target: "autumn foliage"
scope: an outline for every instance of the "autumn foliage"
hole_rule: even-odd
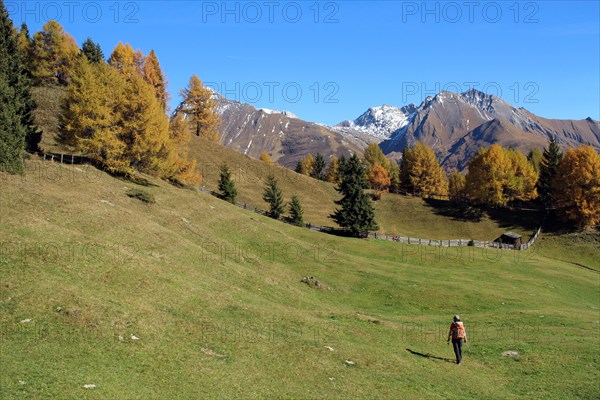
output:
[[[79,51],[76,41],[68,34],[58,22],[52,20],[43,25],[43,30],[34,34],[29,56],[31,72],[37,84],[46,84],[51,83],[66,84],[70,82],[72,69],[76,62]]]
[[[505,149],[496,144],[488,148],[480,149],[477,155],[469,163],[469,171],[466,177],[466,191],[471,200],[490,206],[506,206],[509,201],[520,200],[530,200],[538,196],[535,186],[537,181],[537,173],[524,155],[519,150]]]
[[[448,185],[446,176],[433,150],[429,147],[421,142],[417,142],[413,148],[406,148],[403,153],[402,163],[400,173],[403,187],[408,191],[420,193],[425,197],[433,195],[446,195],[448,191]]]
[[[273,162],[269,154],[264,150],[261,153],[260,158],[258,158],[262,161],[266,163],[273,163]]]
[[[190,123],[195,134],[211,141],[219,142],[220,138],[218,130],[220,122],[219,116],[214,111],[216,103],[212,98],[212,93],[208,88],[204,87],[200,79],[194,74],[190,79],[187,87],[181,91],[181,95],[184,101],[185,107],[182,111],[190,118]]]
[[[378,191],[383,191],[388,190],[390,185],[391,181],[386,168],[377,162],[370,168],[370,171],[367,176],[369,182],[372,188]]]
[[[552,183],[553,189],[553,196],[557,210],[564,218],[582,227],[592,227],[600,224],[600,156],[596,150],[590,146],[582,146],[576,149],[569,148],[560,162]]]
[[[86,57],[80,57],[72,70],[71,82],[67,88],[67,94],[61,117],[62,141],[75,147],[96,160],[112,172],[130,175],[137,171],[194,184],[199,182],[200,178],[195,171],[195,164],[186,160],[189,136],[186,132],[184,121],[176,120],[170,124],[162,103],[154,87],[144,80],[143,71],[143,55],[139,52],[134,52],[129,45],[119,44],[113,52],[108,64],[100,63],[90,63]]]

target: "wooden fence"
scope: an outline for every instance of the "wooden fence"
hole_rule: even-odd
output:
[[[541,232],[541,226],[530,239],[527,243],[521,244],[519,251],[520,250],[525,250],[532,246],[534,244],[538,237]]]
[[[55,153],[37,152],[36,154],[44,160],[56,162],[63,164],[72,164],[70,165],[79,164],[90,164],[94,165],[96,164],[94,160],[90,158],[85,156],[81,156],[70,154],[59,153]]]
[[[502,243],[493,241],[483,241],[468,239],[427,239],[412,237],[405,237],[374,232],[369,232],[368,238],[391,241],[407,244],[447,247],[470,246],[484,248],[485,247],[507,249],[511,249],[516,250],[513,244]],[[308,229],[329,234],[346,235],[350,235],[349,229],[327,226],[323,226],[306,222],[303,226]],[[258,209],[246,203],[235,202],[237,206],[264,216],[269,216],[268,212],[263,210]],[[541,231],[541,226],[526,244],[522,244],[517,250],[525,250],[532,246]],[[202,187],[198,190],[208,193],[216,197],[221,198],[220,194]],[[285,217],[280,217],[279,220],[286,223],[291,223],[290,219]]]

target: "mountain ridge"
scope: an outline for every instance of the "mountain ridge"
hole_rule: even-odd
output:
[[[582,120],[567,120],[544,118],[536,115],[522,107],[516,107],[500,97],[472,89],[461,93],[443,91],[422,101],[420,105],[410,104],[399,107],[387,104],[371,107],[353,120],[345,120],[333,126],[303,120],[290,111],[272,110],[230,100],[213,91],[213,98],[217,103],[216,110],[222,121],[220,129],[222,143],[244,154],[257,158],[264,149],[276,161],[292,169],[303,155],[321,153],[327,158],[336,155],[361,153],[368,144],[377,142],[389,159],[399,160],[404,147],[411,146],[420,141],[433,148],[446,170],[465,170],[470,158],[475,155],[478,149],[496,143],[506,147],[514,147],[526,153],[534,147],[543,148],[550,137],[555,137],[560,145],[576,147],[585,144],[600,150],[600,123],[589,117]],[[184,106],[182,102],[175,112],[179,112]]]

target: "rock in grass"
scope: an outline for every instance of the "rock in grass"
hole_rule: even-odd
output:
[[[520,355],[521,354],[517,351],[507,350],[509,351],[504,351],[502,354],[502,356],[508,357],[512,357]]]
[[[20,323],[29,323],[33,320],[31,319],[23,319],[25,320],[21,320]]]
[[[309,276],[307,277],[303,277],[301,280],[301,281],[311,287],[315,288],[320,289],[323,287],[322,282],[321,282],[314,277],[313,276]]]
[[[135,341],[140,340],[140,338],[134,335],[131,335],[131,340]]]
[[[201,348],[201,350],[204,354],[208,354],[206,355],[222,358],[226,356],[222,354],[219,354],[210,349],[206,348]]]
[[[350,360],[345,360],[344,363],[348,366],[355,366],[356,364],[356,363]]]
[[[86,384],[82,386],[87,389],[92,389],[96,388],[96,385],[94,384]]]

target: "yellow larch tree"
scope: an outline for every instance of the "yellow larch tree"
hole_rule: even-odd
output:
[[[266,163],[273,163],[273,162],[270,156],[266,151],[267,150],[262,150],[262,151],[259,158],[262,161]]]
[[[201,80],[194,74],[190,79],[187,87],[181,91],[185,106],[181,111],[189,116],[193,131],[196,135],[215,142],[219,142],[220,138],[218,129],[220,123],[220,119],[218,115],[215,111],[216,103],[212,98],[212,92],[208,88],[204,87]]]
[[[404,149],[400,175],[404,179],[403,186],[409,190],[420,193],[425,197],[433,195],[446,195],[448,191],[448,185],[446,176],[434,152],[431,148],[419,141],[412,148]]]
[[[51,20],[44,24],[42,31],[35,33],[33,37],[30,56],[31,67],[31,72],[37,84],[41,84],[56,83],[65,85],[70,82],[71,75],[71,71],[76,61],[79,51],[76,41],[71,37],[57,21]]]
[[[378,191],[387,191],[391,183],[391,180],[388,173],[386,168],[377,161],[375,161],[367,175],[369,181],[372,188]]]
[[[552,183],[552,189],[555,201],[555,205],[560,214],[566,219],[573,222],[582,227],[596,227],[600,222],[600,155],[593,147],[585,145],[575,149],[569,148],[560,162]]]

